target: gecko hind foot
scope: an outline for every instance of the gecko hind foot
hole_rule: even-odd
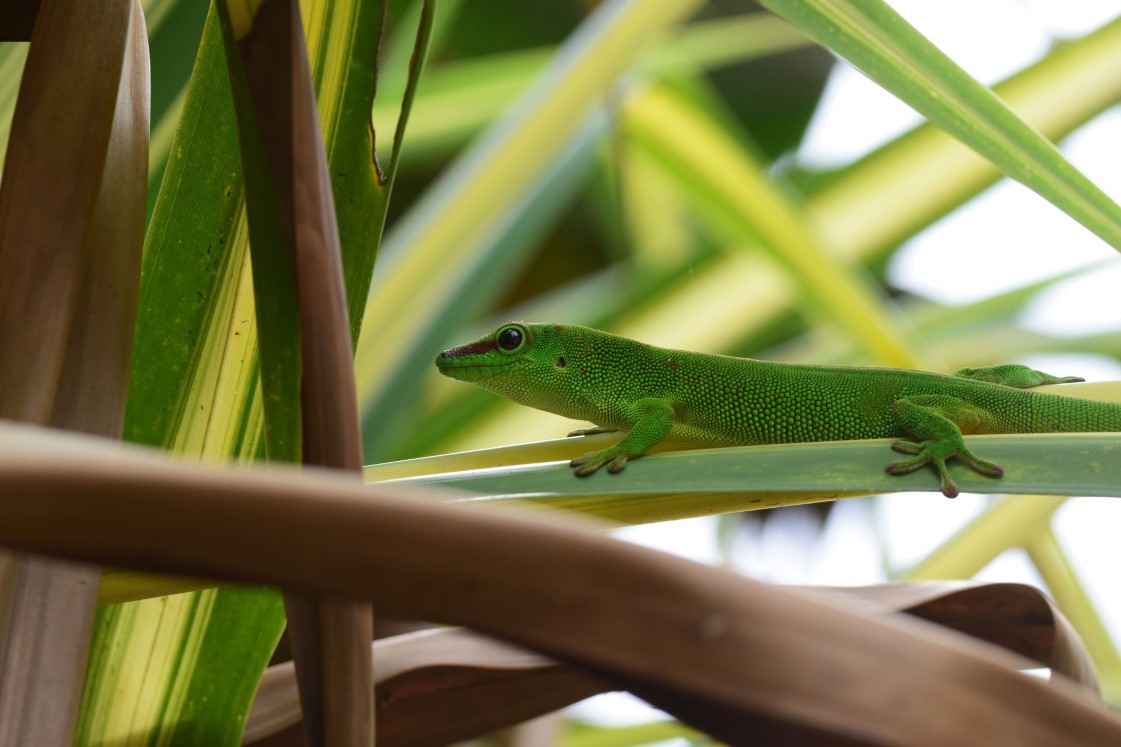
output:
[[[936,441],[926,441],[919,443],[907,441],[896,441],[891,444],[894,451],[914,456],[913,458],[888,464],[884,470],[888,473],[896,476],[910,473],[928,465],[933,466],[939,474],[941,491],[946,497],[954,498],[960,493],[959,487],[949,474],[945,461],[951,457],[957,457],[978,473],[995,478],[1003,476],[1003,468],[998,464],[978,458],[962,445],[948,444]]]

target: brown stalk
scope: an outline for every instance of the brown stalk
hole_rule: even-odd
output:
[[[140,3],[129,0],[89,3],[66,0],[44,0],[38,13],[12,127],[0,201],[0,417],[119,438],[123,419],[142,243],[146,191],[150,88],[146,31]],[[46,559],[1,557],[0,744],[69,744],[80,695],[99,580],[99,569]]]
[[[53,438],[50,456],[20,443],[24,430],[7,426],[0,434],[0,542],[21,549],[100,563],[268,583],[339,596],[369,598],[392,614],[461,624],[585,669],[627,689],[720,739],[734,743],[816,739],[810,743],[930,745],[1078,745],[1118,743],[1121,723],[1067,681],[1043,682],[1017,672],[1024,659],[918,620],[871,615],[856,606],[814,599],[597,535],[585,523],[552,514],[428,500],[440,494],[360,485],[328,473],[271,469],[247,473],[186,466],[115,445],[98,445],[77,437]]]
[[[297,0],[264,0],[252,20],[252,25],[236,42],[258,128],[256,133],[240,133],[245,137],[260,137],[272,185],[247,184],[247,188],[272,188],[295,280],[299,320],[301,378],[300,387],[302,463],[351,471],[358,482],[362,464],[352,353],[335,212]],[[373,635],[372,609],[367,601],[311,596],[285,591],[289,635],[304,704],[306,732],[311,745],[371,745],[374,737],[373,675],[368,651]],[[251,241],[254,221],[250,213]]]

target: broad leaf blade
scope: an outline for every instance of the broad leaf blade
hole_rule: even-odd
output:
[[[249,286],[240,174],[229,86],[216,25],[211,18],[205,28],[182,118],[146,239],[135,345],[125,423],[125,439],[158,446],[195,458],[223,459],[232,454],[248,462],[259,448],[261,399],[257,387],[255,325]],[[226,590],[209,591],[129,604],[101,613],[96,625],[76,744],[99,744],[137,734],[171,741],[190,738],[216,744],[237,741],[239,715],[245,712],[253,693],[253,680],[216,678],[235,657],[243,671],[261,673],[282,629],[284,620],[278,595],[267,591],[235,595]],[[224,620],[238,621],[241,640],[254,643],[250,648],[235,651],[206,632],[211,624],[221,626]],[[208,697],[209,707],[190,723],[182,719],[182,708],[200,697]],[[214,683],[225,683],[219,696]]]
[[[550,463],[489,469],[429,477],[404,478],[394,484],[422,484],[470,491],[487,499],[527,500],[564,508],[580,506],[582,510],[632,523],[645,502],[654,512],[645,520],[658,521],[672,518],[661,511],[677,507],[675,518],[695,514],[703,509],[687,507],[687,494],[713,495],[706,504],[707,512],[746,510],[828,499],[841,495],[899,492],[932,492],[938,489],[935,473],[923,470],[901,477],[884,474],[884,465],[896,459],[886,439],[684,450],[652,456],[634,464],[638,467],[623,480],[607,474],[576,481],[567,464]],[[972,450],[1005,466],[1004,478],[988,479],[950,461],[950,472],[967,492],[1113,496],[1118,492],[1121,464],[1106,464],[1113,442],[1110,434],[1065,433],[965,437]],[[615,439],[606,438],[571,446],[557,442],[555,454],[567,456],[579,448],[586,451]]]
[[[262,400],[258,385],[257,338],[242,200],[241,175],[228,80],[217,26],[212,16],[207,23],[148,238],[126,433],[133,440],[164,447],[195,458],[249,461],[262,451]],[[181,743],[234,744],[253,693],[255,676],[226,679],[226,669],[261,673],[284,624],[279,595],[267,590],[235,594],[225,589],[124,606],[119,616],[104,615],[96,645],[106,654],[86,691],[80,743],[101,743],[128,734]],[[325,140],[333,145],[331,166],[339,172],[370,171],[360,143],[368,140],[369,97],[380,19],[379,1],[337,0],[310,4],[308,27],[315,30],[310,49],[331,49],[330,59],[353,59],[353,64],[331,69],[321,78],[324,89],[357,86],[358,94],[320,95]],[[350,266],[350,255],[370,257],[370,222],[380,226],[384,198],[350,224],[343,220],[344,272],[348,288],[368,282]],[[238,623],[247,648],[234,649],[207,632]],[[188,722],[182,716],[183,709],[206,698],[209,705]],[[169,652],[169,657],[150,662],[147,655],[152,649]],[[230,687],[219,697],[213,683],[226,682]],[[371,185],[362,194],[377,194]]]

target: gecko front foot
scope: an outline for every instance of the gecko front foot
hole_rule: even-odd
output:
[[[585,477],[593,473],[606,464],[608,472],[614,474],[622,471],[626,466],[628,459],[627,455],[622,453],[615,447],[610,447],[606,449],[589,452],[571,460],[570,465],[573,469],[576,476]]]
[[[907,474],[928,465],[934,466],[940,476],[941,490],[946,497],[953,498],[961,492],[955,481],[950,477],[946,465],[946,460],[952,457],[957,457],[978,473],[991,477],[998,478],[1003,475],[1003,468],[998,464],[981,459],[972,454],[962,443],[943,441],[924,441],[919,443],[907,441],[897,441],[892,444],[894,451],[915,456],[914,458],[887,464],[885,471],[893,475]]]
[[[674,414],[672,407],[666,400],[657,398],[644,398],[636,403],[628,414],[628,419],[634,423],[624,438],[617,443],[604,449],[583,454],[570,462],[577,476],[588,476],[606,464],[608,473],[618,473],[624,469],[629,459],[636,459],[644,454],[668,434],[672,426]],[[599,433],[614,430],[601,426],[584,429],[583,433]]]

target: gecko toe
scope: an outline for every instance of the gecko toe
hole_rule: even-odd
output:
[[[584,454],[571,460],[570,465],[574,469],[574,474],[580,477],[585,477],[592,474],[605,464],[611,460],[610,456],[605,454],[601,451],[592,451]]]
[[[569,464],[573,467],[574,474],[579,477],[585,477],[591,475],[598,469],[598,465],[594,466],[587,464],[576,464],[575,460]]]
[[[953,479],[944,473],[941,483],[941,491],[946,498],[956,498],[960,492],[959,488]]]
[[[935,468],[939,475],[941,492],[948,498],[954,498],[959,495],[960,489],[949,473],[944,460],[935,458],[930,460],[930,464]]]
[[[910,455],[916,455],[921,453],[922,449],[922,445],[921,444],[909,441],[896,441],[891,444],[892,449],[898,452]]]
[[[989,477],[998,478],[1003,476],[1004,470],[1000,465],[995,463],[977,459],[968,460],[969,466],[974,470],[979,473]]]
[[[930,463],[930,459],[919,457],[917,458],[890,463],[885,467],[885,471],[889,474],[897,476],[911,473]]]

